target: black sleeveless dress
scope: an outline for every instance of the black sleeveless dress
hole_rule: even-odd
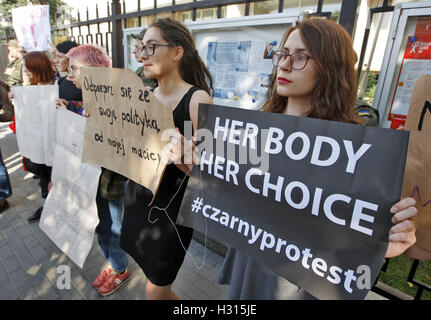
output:
[[[177,225],[173,226],[172,222],[175,223],[186,188],[188,179],[184,173],[173,164],[169,164],[160,184],[159,189],[153,203],[150,207],[148,205],[152,198],[152,194],[150,190],[130,180],[126,195],[120,245],[137,263],[151,282],[159,286],[165,286],[173,283],[182,264],[193,234],[193,229]],[[189,103],[194,92],[201,89],[192,86],[173,111],[174,124],[184,136],[184,121],[191,121],[189,111]],[[166,210],[171,221],[166,217],[166,212],[152,207],[166,208],[171,200],[172,201]]]

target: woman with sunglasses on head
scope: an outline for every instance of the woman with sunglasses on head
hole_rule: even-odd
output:
[[[176,220],[187,183],[187,175],[191,168],[184,164],[169,164],[166,169],[153,203],[149,206],[153,196],[150,190],[130,181],[126,196],[121,245],[135,260],[147,276],[146,293],[147,299],[174,299],[178,298],[171,289],[172,285],[182,264],[193,233],[193,229],[173,224]],[[185,121],[192,121],[193,130],[197,129],[198,103],[212,103],[210,95],[213,90],[211,76],[198,54],[192,36],[186,27],[180,23],[170,19],[161,19],[151,25],[146,32],[142,42],[141,52],[146,78],[157,79],[159,85],[154,91],[155,97],[162,103],[172,109],[175,126],[184,137]],[[166,208],[166,212],[158,209],[153,207]]]
[[[68,77],[69,58],[67,57],[67,53],[72,49],[78,46],[77,42],[71,41],[65,41],[56,45],[56,48],[53,61],[56,68],[58,74],[56,82],[59,86],[59,100],[57,101],[57,105],[62,104],[66,105],[73,104],[73,101],[78,102],[83,102],[82,94],[82,90],[77,88],[73,83]]]
[[[279,113],[295,116],[306,117],[351,123],[356,123],[353,114],[357,89],[356,73],[354,69],[355,57],[349,34],[340,26],[333,21],[321,19],[310,19],[299,23],[286,31],[281,42],[280,50],[273,52],[273,63],[277,67],[272,76],[262,111]],[[232,248],[228,249],[217,283],[230,285],[229,299],[314,299],[314,297],[250,258]],[[389,242],[386,257],[393,257],[401,254],[416,242],[415,229],[411,219],[416,215],[415,200],[411,198],[405,198],[393,206],[390,212],[394,214],[393,220],[394,226],[390,229]]]

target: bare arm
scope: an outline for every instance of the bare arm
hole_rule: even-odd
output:
[[[192,121],[193,127],[194,132],[196,132],[198,128],[198,113],[199,103],[213,104],[213,102],[210,96],[203,90],[199,90],[194,93],[191,99],[189,108],[190,116]],[[176,164],[178,168],[184,172],[184,173],[189,174],[193,166],[193,152],[196,146],[195,142],[184,140],[184,136],[182,141],[176,141],[176,148],[181,146],[181,150],[184,151],[184,144],[189,144],[189,148],[186,149],[191,151],[192,154],[188,155],[182,154],[182,159],[181,164]]]

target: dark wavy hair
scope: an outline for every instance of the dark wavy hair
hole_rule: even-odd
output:
[[[162,37],[168,43],[175,46],[182,46],[184,50],[184,53],[179,66],[180,70],[180,74],[183,80],[207,92],[211,96],[213,96],[214,92],[212,76],[197,52],[193,38],[188,29],[181,23],[169,18],[161,19],[153,23],[150,27],[156,27],[160,29]]]
[[[24,57],[24,62],[25,66],[29,72],[31,72],[33,76],[31,82],[32,85],[35,85],[41,82],[44,83],[52,82],[55,77],[54,67],[52,62],[48,56],[44,53],[39,51],[35,51],[27,53]]]
[[[344,28],[331,20],[314,18],[305,20],[289,28],[285,33],[281,42],[280,48],[283,47],[290,34],[295,30],[299,30],[300,36],[313,57],[317,67],[319,80],[312,94],[311,105],[311,109],[307,115],[308,117],[328,120],[357,123],[354,117],[354,109],[357,92],[357,77],[354,67],[356,59],[350,36]],[[271,81],[266,95],[266,99],[262,109],[267,112],[284,113],[287,103],[289,97],[283,97],[277,94],[277,71],[275,67],[271,77]]]
[[[76,42],[68,40],[66,40],[56,45],[56,49],[60,52],[65,54],[69,52],[72,48],[79,46]]]

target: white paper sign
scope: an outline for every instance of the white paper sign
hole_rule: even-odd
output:
[[[56,133],[56,101],[59,96],[59,92],[58,85],[42,85],[40,86],[30,86],[20,87],[16,86],[11,89],[14,95],[14,103],[16,127],[16,133],[19,150],[21,155],[36,163],[52,166],[55,145]]]
[[[31,5],[33,6],[28,6],[12,9],[12,18],[14,30],[20,45],[24,47],[26,51],[30,52],[33,51],[45,51],[50,50],[52,44],[50,20],[49,15],[49,5]]]
[[[99,222],[95,198],[97,194],[99,178],[101,171],[100,167],[81,162],[83,137],[86,119],[83,117],[64,109],[59,109],[57,117],[57,132],[58,136],[51,179],[52,185],[44,206],[39,226],[58,247],[77,265],[82,268],[92,246],[95,229]]]

